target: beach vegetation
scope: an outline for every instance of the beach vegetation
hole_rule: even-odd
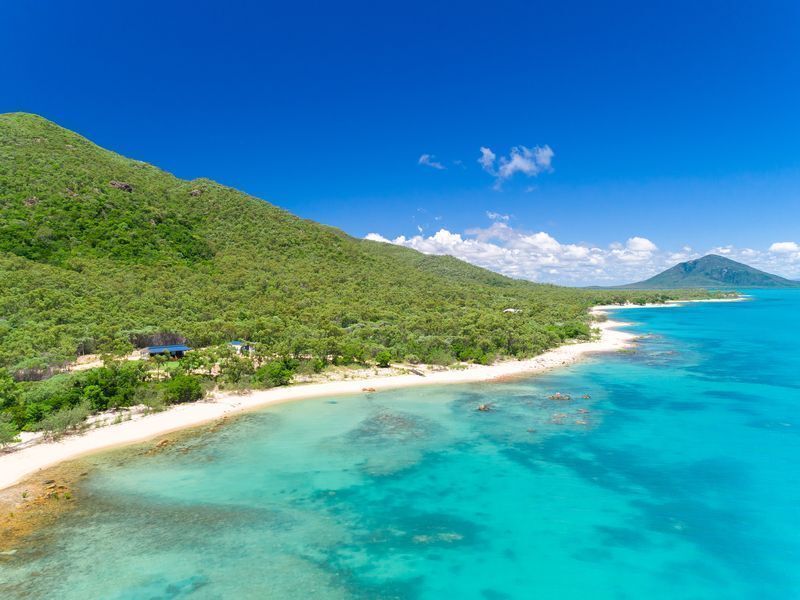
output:
[[[18,439],[19,431],[13,422],[10,414],[6,413],[0,412],[0,447],[1,447],[14,442]]]
[[[163,389],[158,386],[143,384],[138,387],[132,404],[145,406],[148,412],[160,412],[164,410],[168,407],[167,403],[164,397]]]
[[[375,361],[378,367],[385,368],[389,367],[392,359],[392,355],[390,351],[386,350],[382,350],[377,353],[375,357]]]
[[[297,375],[302,375],[309,376],[320,373],[324,370],[327,365],[321,358],[313,357],[309,359],[300,361],[295,371]]]
[[[255,383],[261,387],[269,388],[287,385],[292,381],[296,367],[289,361],[279,360],[266,363],[258,368],[255,373],[254,379]]]
[[[245,356],[241,356],[233,352],[228,352],[220,361],[219,366],[221,379],[225,382],[234,384],[238,384],[250,379],[255,371],[253,361]]]
[[[174,404],[190,402],[201,399],[204,395],[203,387],[200,378],[196,376],[183,374],[179,374],[164,383],[164,393],[163,397],[167,404]]]
[[[46,414],[42,418],[36,425],[36,429],[44,432],[48,435],[57,437],[67,432],[81,427],[92,412],[90,402],[84,401],[74,406],[68,406]]]

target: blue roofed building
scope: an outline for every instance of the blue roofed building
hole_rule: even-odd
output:
[[[148,358],[155,355],[166,354],[173,358],[182,358],[185,352],[192,350],[189,346],[182,344],[173,344],[171,345],[163,345],[151,346],[143,349],[141,352],[142,358]]]
[[[234,340],[227,343],[239,354],[249,354],[252,349],[251,344],[247,342],[239,340]]]

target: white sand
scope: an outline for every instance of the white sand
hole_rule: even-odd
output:
[[[567,344],[530,359],[518,361],[505,361],[490,366],[472,365],[462,370],[445,370],[422,376],[412,374],[381,376],[353,380],[300,384],[243,394],[222,394],[208,400],[176,406],[162,412],[149,414],[131,414],[130,420],[90,429],[82,433],[66,436],[58,441],[43,441],[34,439],[0,454],[0,489],[6,488],[43,469],[63,461],[101,450],[142,441],[182,429],[203,424],[227,416],[277,403],[308,398],[360,393],[367,387],[376,391],[413,386],[486,381],[518,375],[539,373],[554,368],[574,363],[589,353],[616,351],[630,346],[635,335],[615,329],[625,324],[616,321],[608,320],[595,325],[600,329],[600,338],[595,341]]]
[[[611,310],[615,310],[637,308],[672,308],[679,307],[685,304],[692,303],[700,303],[740,302],[748,300],[752,297],[745,295],[740,295],[733,298],[700,299],[690,300],[670,301],[663,303],[654,303],[636,304],[630,303],[624,304],[604,305],[600,305],[593,307],[592,312],[605,312]]]

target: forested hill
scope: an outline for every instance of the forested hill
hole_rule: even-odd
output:
[[[149,164],[124,158],[40,117],[15,112],[0,117],[0,367],[13,368],[69,360],[82,353],[105,352],[120,353],[155,340],[184,338],[192,345],[208,345],[238,338],[259,342],[269,353],[363,357],[387,347],[397,359],[411,354],[423,360],[486,359],[498,354],[526,356],[586,332],[586,308],[596,302],[643,298],[619,292],[583,291],[513,280],[448,257],[426,256],[408,249],[352,238],[336,229],[301,219],[264,201],[205,179],[183,181]],[[519,309],[518,313],[503,313],[508,307]]]
[[[645,281],[622,286],[621,289],[663,289],[686,288],[789,288],[795,287],[800,288],[800,282],[792,281],[754,268],[750,266],[719,255],[711,254],[698,259],[680,263],[661,273]]]

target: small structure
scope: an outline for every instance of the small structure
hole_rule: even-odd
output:
[[[166,354],[173,358],[182,358],[185,352],[190,351],[191,347],[181,344],[174,344],[172,345],[165,345],[151,346],[144,349],[140,352],[143,358],[148,358],[157,355]]]
[[[234,340],[227,343],[236,351],[237,354],[249,354],[252,350],[252,346],[247,342],[239,340]]]
[[[517,313],[521,312],[520,309],[514,308],[507,308],[503,310],[503,313]]]

